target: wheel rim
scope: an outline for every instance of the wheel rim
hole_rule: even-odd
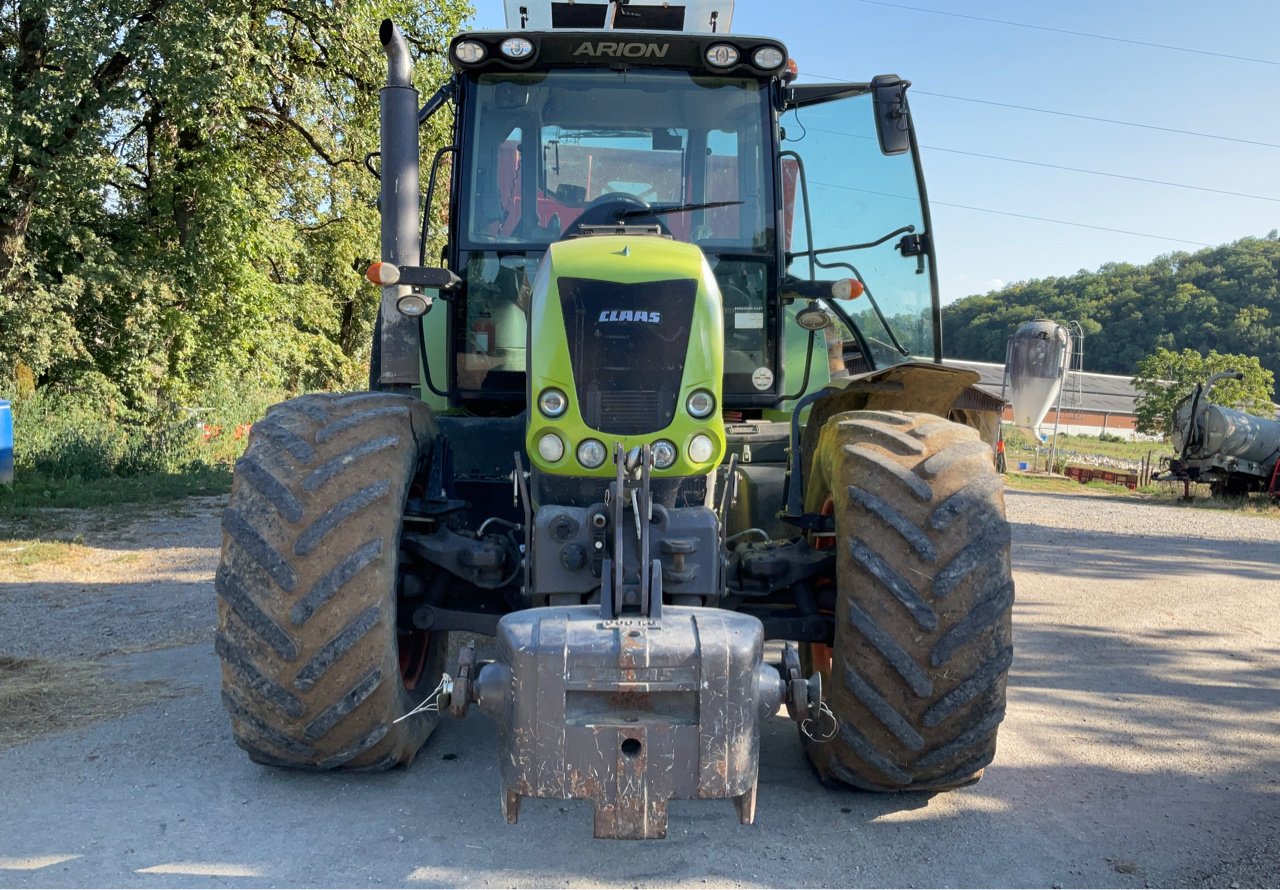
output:
[[[426,670],[432,635],[429,631],[416,630],[400,633],[398,639],[398,651],[400,672],[406,691],[415,692]]]

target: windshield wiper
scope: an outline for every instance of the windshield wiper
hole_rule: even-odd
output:
[[[700,210],[742,205],[743,201],[738,200],[734,201],[721,201],[681,204],[664,207],[656,207],[623,211],[616,215],[619,220],[634,219],[676,213],[691,212]]]

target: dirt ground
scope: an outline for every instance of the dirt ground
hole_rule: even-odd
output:
[[[739,826],[728,802],[673,803],[669,840],[645,844],[593,841],[586,805],[528,800],[517,827],[500,817],[493,725],[480,715],[443,725],[412,769],[383,775],[297,775],[254,766],[234,746],[218,698],[218,668],[212,645],[220,499],[195,499],[172,508],[124,515],[66,513],[43,517],[38,535],[30,528],[0,527],[0,695],[9,694],[0,709],[0,886],[593,885],[627,886],[1277,886],[1280,878],[1280,520],[1081,494],[1009,492],[1017,597],[1008,713],[997,759],[980,784],[951,794],[876,796],[823,788],[804,762],[792,725],[781,718],[767,722],[762,737],[760,812],[756,827]]]

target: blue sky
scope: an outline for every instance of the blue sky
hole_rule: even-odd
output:
[[[1280,228],[1280,149],[1083,120],[927,95],[935,93],[1225,136],[1280,146],[1280,7],[1274,0],[1231,0],[1223,3],[1077,0],[1064,5],[1000,0],[907,0],[893,7],[863,0],[737,0],[733,28],[736,33],[768,35],[783,40],[800,67],[801,79],[868,80],[877,73],[896,73],[913,82],[912,105],[931,199],[943,303],[1019,280],[1071,273],[1113,261],[1141,263],[1171,251],[1189,251]],[[959,150],[1268,197],[1258,200],[960,155]],[[1246,61],[1017,27],[917,11],[906,6],[1258,59]],[[475,28],[503,28],[501,0],[476,0]],[[949,206],[960,205],[1160,236],[1107,232]]]

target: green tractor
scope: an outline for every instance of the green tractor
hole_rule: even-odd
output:
[[[994,755],[1012,654],[1010,536],[992,452],[999,405],[973,388],[977,375],[942,366],[935,252],[905,80],[889,74],[864,83],[800,84],[779,40],[732,35],[729,0],[508,3],[508,30],[464,33],[450,43],[453,77],[420,108],[405,39],[389,20],[379,34],[388,60],[380,151],[382,259],[368,274],[382,289],[368,393],[307,395],[270,408],[235,471],[216,581],[224,700],[237,742],[258,763],[305,769],[381,770],[410,763],[442,713],[482,709],[498,726],[503,812],[514,823],[523,797],[591,800],[597,837],[665,837],[668,799],[732,799],[744,824],[754,820],[760,725],[786,707],[822,780],[871,791],[944,790],[975,782]],[[420,169],[418,127],[451,109],[454,139]],[[494,659],[482,661],[469,644],[446,666],[449,633],[494,637]]]

